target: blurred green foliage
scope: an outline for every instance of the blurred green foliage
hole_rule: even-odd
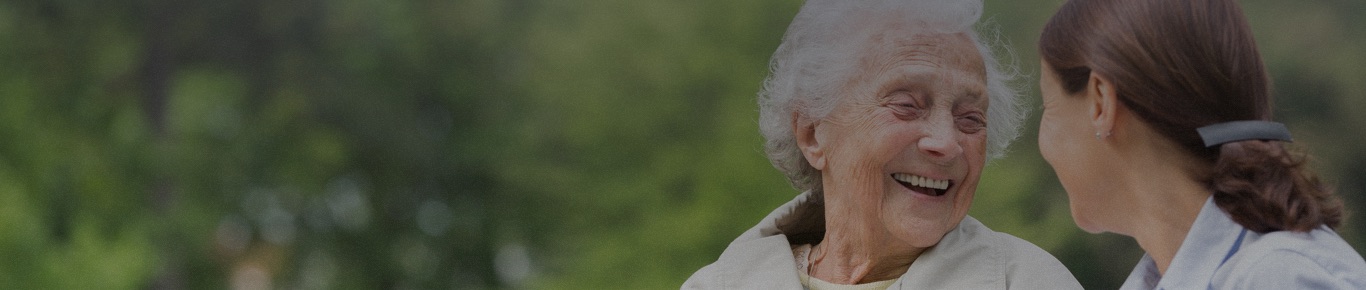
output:
[[[714,260],[731,239],[796,193],[762,155],[754,98],[772,53],[801,1],[298,0],[111,0],[107,1],[5,0],[0,3],[0,252],[0,287],[23,289],[193,289],[675,288],[696,269]],[[1278,90],[1278,116],[1296,132],[1296,143],[1318,156],[1314,162],[1355,210],[1366,202],[1364,137],[1366,97],[1366,2],[1347,0],[1296,1],[1245,0],[1244,5]],[[1129,237],[1080,233],[1071,222],[1065,194],[1037,152],[1034,116],[1009,156],[989,166],[971,213],[993,228],[1036,243],[1058,256],[1088,288],[1115,288],[1142,253]],[[987,20],[999,26],[1026,77],[1018,83],[1036,105],[1034,40],[1059,1],[987,1]],[[1358,249],[1366,248],[1365,224],[1357,215],[1340,231]]]

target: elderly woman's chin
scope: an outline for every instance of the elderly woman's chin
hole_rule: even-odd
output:
[[[938,243],[943,236],[959,224],[966,215],[972,200],[975,183],[954,184],[941,193],[937,194],[920,187],[910,186],[898,182],[888,187],[888,195],[884,197],[886,202],[882,205],[882,220],[891,235],[915,247],[931,247]]]

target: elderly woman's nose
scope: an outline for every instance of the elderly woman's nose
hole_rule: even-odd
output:
[[[952,118],[933,118],[934,121],[924,127],[925,131],[925,135],[919,140],[917,145],[920,151],[937,163],[945,164],[962,154],[963,149],[956,140],[957,136],[956,130],[953,126]]]

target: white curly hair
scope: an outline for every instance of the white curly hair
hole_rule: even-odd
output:
[[[1003,156],[1009,144],[1017,137],[1025,111],[1010,83],[1019,75],[1012,63],[999,63],[989,45],[983,41],[975,27],[982,14],[982,2],[978,0],[873,0],[861,1],[839,0],[811,0],[806,2],[795,17],[770,62],[770,73],[758,95],[760,113],[759,126],[765,141],[765,152],[774,166],[785,174],[794,187],[803,191],[809,190],[816,194],[822,194],[820,172],[811,166],[799,149],[792,129],[793,113],[797,113],[809,120],[821,120],[832,110],[844,85],[848,83],[858,68],[857,59],[881,24],[910,24],[923,31],[950,33],[966,33],[977,47],[985,64],[987,93],[989,98],[986,158],[990,160]],[[982,25],[983,33],[992,37],[993,45],[1001,42],[991,25]],[[1004,52],[1010,53],[1004,45],[998,45]]]

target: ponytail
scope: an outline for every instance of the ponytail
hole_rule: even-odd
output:
[[[1342,201],[1332,194],[1333,189],[1325,185],[1306,165],[1306,154],[1289,151],[1281,141],[1248,140],[1225,143],[1219,146],[1217,159],[1207,183],[1213,194],[1214,203],[1230,215],[1232,220],[1251,230],[1261,233],[1284,230],[1306,232],[1324,225],[1336,229],[1344,218],[1344,207]]]

